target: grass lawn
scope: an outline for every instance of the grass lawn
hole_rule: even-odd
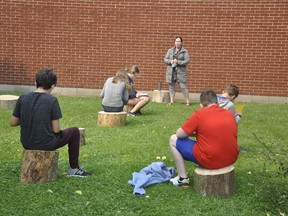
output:
[[[127,126],[109,128],[97,126],[97,112],[101,110],[101,100],[97,97],[78,97],[58,96],[63,116],[61,123],[62,128],[74,126],[85,128],[86,138],[86,145],[80,148],[80,165],[89,171],[93,172],[93,176],[86,178],[69,178],[65,176],[68,166],[68,156],[66,147],[59,149],[60,154],[57,181],[41,184],[19,184],[19,177],[20,163],[23,149],[20,143],[19,137],[20,127],[9,127],[9,120],[13,110],[0,109],[0,149],[0,185],[1,189],[0,210],[0,215],[87,215],[190,215],[196,216],[201,215],[213,216],[234,215],[252,216],[257,215],[288,215],[288,175],[285,179],[284,174],[288,174],[288,153],[287,133],[288,123],[287,119],[288,113],[287,105],[246,104],[243,110],[243,117],[239,124],[238,143],[241,151],[238,160],[235,164],[236,184],[236,193],[233,197],[227,198],[204,197],[195,193],[192,185],[188,188],[181,188],[173,186],[168,183],[155,184],[145,188],[147,196],[141,197],[133,196],[133,187],[127,183],[132,177],[132,172],[138,172],[143,168],[156,161],[163,161],[166,165],[175,167],[169,148],[168,142],[169,138],[194,110],[199,108],[199,103],[193,103],[191,107],[179,102],[170,107],[165,104],[150,103],[142,111],[144,115],[135,117],[127,117]],[[191,184],[193,181],[193,171],[196,167],[193,163],[186,162]],[[81,191],[82,195],[75,192]]]

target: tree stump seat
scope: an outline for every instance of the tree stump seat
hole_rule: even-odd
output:
[[[169,103],[170,101],[170,94],[168,90],[154,90],[153,93],[152,102],[163,103]]]
[[[19,98],[19,96],[11,95],[0,95],[0,107],[6,109],[14,109],[15,105],[16,105],[17,101]]]
[[[58,166],[58,162],[59,152],[57,151],[50,151],[30,150],[24,150],[23,152],[22,161],[19,180],[20,180],[20,183],[41,183],[53,181],[57,179]]]
[[[86,141],[85,138],[85,128],[78,128],[80,133],[80,146],[82,146],[86,144],[85,141]]]
[[[116,126],[124,126],[126,123],[127,112],[109,112],[99,111],[98,114],[98,126],[105,126],[109,127]]]
[[[235,166],[231,165],[230,166],[219,169],[206,169],[201,167],[197,167],[194,171],[194,187],[195,191],[203,195],[204,196],[208,196],[225,197],[234,195],[234,194],[236,190],[235,180],[234,167]]]
[[[134,105],[124,105],[123,111],[128,113],[129,112],[134,108]]]

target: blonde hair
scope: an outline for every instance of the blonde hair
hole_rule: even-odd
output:
[[[125,88],[129,90],[131,90],[131,88],[129,84],[128,74],[128,70],[126,69],[119,69],[121,70],[117,71],[116,75],[113,79],[112,82],[115,83],[124,82],[125,84]]]
[[[130,69],[129,72],[130,74],[134,74],[138,73],[139,75],[140,71],[140,70],[138,66],[137,65],[133,65]]]

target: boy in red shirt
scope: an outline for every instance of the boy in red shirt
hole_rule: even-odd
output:
[[[178,129],[176,133],[170,137],[170,148],[179,174],[174,178],[170,179],[170,181],[173,185],[186,187],[189,186],[189,178],[188,178],[185,166],[185,160],[191,161],[207,169],[216,169],[228,166],[234,163],[237,159],[238,155],[237,132],[237,126],[233,114],[228,110],[220,108],[217,103],[217,94],[210,90],[207,91],[203,91],[200,96],[200,104],[201,108],[193,113],[182,126]],[[197,141],[189,139],[190,135],[195,135]]]

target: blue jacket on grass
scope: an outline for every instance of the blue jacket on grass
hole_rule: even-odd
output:
[[[133,179],[128,181],[128,184],[133,185],[134,185],[133,195],[140,195],[142,196],[146,194],[144,187],[146,187],[152,184],[160,183],[168,181],[173,177],[175,176],[175,169],[172,167],[168,167],[162,162],[153,162],[148,166],[142,169],[139,173],[135,172],[133,172],[132,177],[133,175]]]

